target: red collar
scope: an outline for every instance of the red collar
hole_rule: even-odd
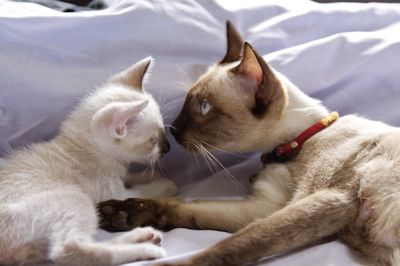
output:
[[[261,155],[261,160],[264,164],[270,162],[284,162],[289,160],[295,157],[301,150],[305,142],[314,135],[330,125],[338,119],[339,115],[337,112],[332,112],[331,114],[324,118],[319,121],[304,131],[293,140],[287,143],[277,146],[272,152]]]

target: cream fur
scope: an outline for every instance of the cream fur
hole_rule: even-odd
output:
[[[62,124],[59,134],[49,142],[38,143],[11,153],[9,157],[0,170],[0,264],[31,264],[36,262],[51,261],[63,265],[114,265],[137,260],[159,258],[165,254],[164,250],[155,244],[160,243],[161,233],[151,228],[138,228],[108,242],[95,242],[92,237],[98,226],[95,204],[110,198],[147,197],[169,196],[176,193],[175,184],[158,175],[150,184],[140,184],[129,189],[123,187],[129,178],[139,178],[127,173],[128,162],[150,163],[158,159],[161,154],[158,140],[164,137],[163,121],[157,104],[151,96],[141,89],[141,81],[150,62],[150,58],[146,58],[118,75],[104,86],[95,90],[84,99]],[[121,76],[132,82],[136,80],[134,84],[121,81]]]

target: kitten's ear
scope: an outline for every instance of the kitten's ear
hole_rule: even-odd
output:
[[[94,116],[92,120],[92,124],[96,129],[109,134],[113,138],[118,139],[122,139],[126,136],[128,132],[128,128],[127,124],[129,120],[134,121],[137,115],[150,103],[147,99],[143,101],[135,102],[121,102],[113,103],[109,104],[97,112]]]
[[[246,93],[254,94],[255,98],[255,105],[252,110],[253,114],[262,115],[266,111],[268,106],[273,103],[277,105],[282,104],[284,93],[279,81],[272,70],[265,61],[252,47],[249,43],[245,42],[243,50],[243,57],[238,66],[234,67],[231,71],[235,76],[240,84],[242,89]]]
[[[230,21],[226,21],[227,39],[227,51],[224,57],[219,63],[220,64],[224,64],[233,62],[238,61],[241,57],[242,48],[244,43],[243,39]]]
[[[152,59],[151,57],[146,57],[148,58],[143,59],[127,69],[115,75],[111,78],[110,82],[122,84],[131,88],[143,91],[142,84],[143,84],[143,80],[147,70],[148,70],[151,63]]]

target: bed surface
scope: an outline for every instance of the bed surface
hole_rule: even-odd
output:
[[[62,13],[34,4],[0,0],[0,155],[5,155],[6,151],[34,141],[50,139],[56,133],[61,121],[85,91],[102,83],[114,73],[149,55],[156,59],[146,87],[160,103],[166,124],[170,124],[179,111],[185,95],[185,90],[208,66],[221,58],[225,49],[225,20],[230,19],[242,34],[272,66],[286,75],[306,93],[321,100],[332,110],[337,110],[342,114],[354,113],[400,126],[400,4],[356,4],[352,3],[320,4],[305,0],[281,1],[232,1],[228,0],[192,1],[149,1],[131,0],[111,1],[110,7],[104,10],[73,13]],[[204,162],[197,164],[195,158],[189,155],[169,137],[173,150],[163,158],[164,174],[179,184],[181,197],[189,198],[240,198],[247,194],[249,175],[261,167],[258,154],[235,155],[217,154],[220,160],[239,181],[235,182],[210,171]],[[332,240],[282,256],[262,261],[257,265],[361,265],[352,251],[338,241]],[[164,246],[169,254],[165,261],[186,257],[229,235],[223,232],[176,229],[165,234]],[[96,238],[102,239],[110,237],[108,233],[100,230]],[[136,262],[128,265],[148,265],[152,262]]]

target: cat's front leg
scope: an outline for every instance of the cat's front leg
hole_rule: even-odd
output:
[[[287,203],[290,193],[287,185],[291,180],[290,172],[280,164],[267,166],[254,177],[253,191],[249,198],[241,200],[199,200],[188,202],[175,198],[145,199],[128,199],[124,201],[111,200],[104,202],[99,205],[99,211],[102,227],[107,230],[116,231],[128,230],[137,226],[151,225],[163,229],[167,229],[181,227],[195,229],[210,229],[230,232],[234,232],[242,228],[248,224],[259,218],[263,218],[280,209]]]
[[[230,232],[234,232],[259,218],[265,217],[282,207],[274,203],[263,200],[259,200],[254,198],[242,200],[202,200],[187,202],[176,198],[142,199],[132,198],[122,201],[112,200],[101,203],[98,207],[101,227],[106,230],[113,231],[122,231],[129,230],[138,226],[150,225],[162,229],[182,228],[197,229],[210,229]]]

